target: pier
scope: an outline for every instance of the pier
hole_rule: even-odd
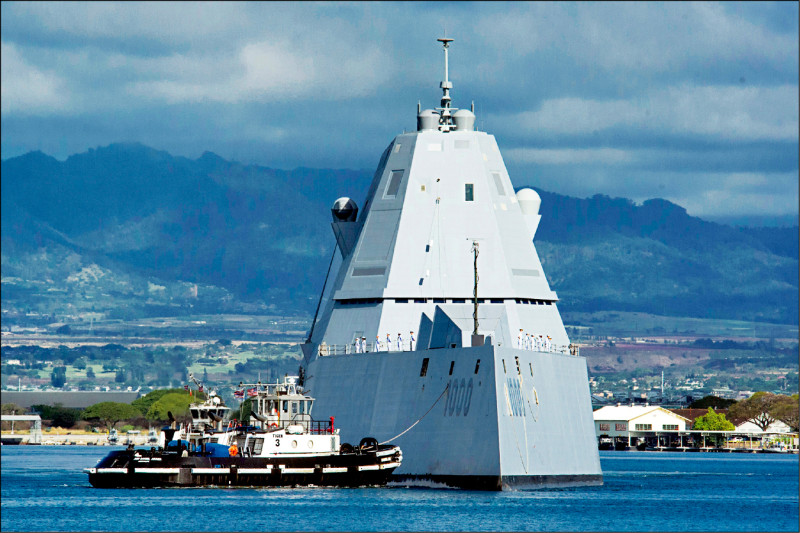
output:
[[[771,453],[798,453],[798,433],[775,433],[697,430],[667,431],[633,431],[612,437],[598,436],[598,449],[685,452]]]

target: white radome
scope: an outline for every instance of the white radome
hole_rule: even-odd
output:
[[[538,214],[541,203],[541,199],[538,193],[532,189],[528,188],[522,188],[516,194],[516,196],[523,214],[528,215],[533,215]]]

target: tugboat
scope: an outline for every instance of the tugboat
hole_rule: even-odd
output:
[[[94,467],[85,469],[92,486],[100,488],[144,487],[254,486],[369,486],[386,484],[394,470],[401,465],[402,453],[398,446],[378,443],[374,438],[363,438],[357,446],[340,442],[339,429],[335,428],[333,416],[329,421],[314,421],[310,415],[314,400],[299,387],[296,376],[288,376],[274,384],[240,384],[252,400],[252,412],[248,425],[225,424],[224,420],[230,411],[212,391],[206,401],[190,405],[191,422],[181,426],[170,416],[172,424],[162,429],[158,446],[140,450],[130,446],[125,450],[111,452]]]
[[[119,438],[116,428],[112,428],[109,433],[107,437],[107,440],[110,445],[114,445],[118,444]]]

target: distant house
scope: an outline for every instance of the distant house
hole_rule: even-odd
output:
[[[594,411],[593,415],[597,436],[620,437],[629,437],[633,434],[659,432],[686,431],[688,419],[673,412],[658,406],[640,405],[628,406],[617,405],[615,406],[606,406]]]
[[[739,391],[735,391],[727,387],[722,387],[720,388],[713,388],[711,394],[714,396],[725,399],[736,399]]]
[[[741,423],[736,426],[736,432],[753,433],[790,433],[792,432],[790,427],[782,421],[776,420],[767,427],[765,431],[762,431],[758,426],[751,422],[747,421]]]

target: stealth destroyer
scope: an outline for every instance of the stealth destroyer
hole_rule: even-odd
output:
[[[594,429],[586,362],[570,342],[557,308],[557,296],[546,280],[533,240],[540,218],[538,193],[526,188],[515,192],[494,136],[476,129],[474,110],[451,107],[448,52],[451,39],[439,39],[444,49],[445,68],[440,107],[417,111],[417,131],[396,135],[381,157],[362,208],[349,198],[338,198],[332,209],[332,227],[342,262],[334,279],[327,281],[329,298],[318,312],[303,348],[307,387],[316,398],[316,412],[335,414],[345,440],[367,434],[402,447],[404,462],[394,473],[394,480],[411,484],[438,484],[473,489],[499,490],[518,487],[603,483]]]

